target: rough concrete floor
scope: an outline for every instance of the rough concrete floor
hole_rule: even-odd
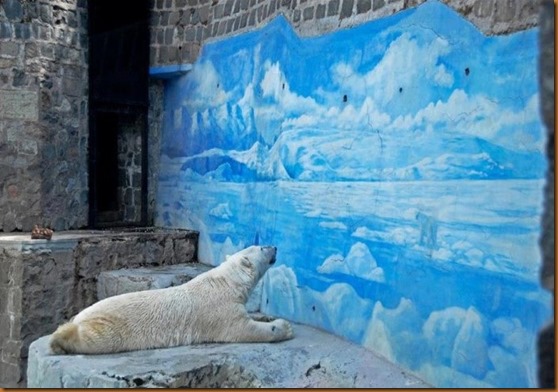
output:
[[[106,355],[53,356],[48,354],[47,347],[49,337],[45,336],[32,343],[29,352],[28,387],[68,388],[96,387],[188,387],[204,388],[227,387],[262,387],[285,388],[291,387],[350,388],[418,388],[430,386],[363,348],[311,327],[294,324],[295,339],[281,343],[217,344],[189,346]]]

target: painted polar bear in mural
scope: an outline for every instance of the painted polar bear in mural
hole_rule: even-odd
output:
[[[275,342],[293,338],[292,328],[288,320],[278,319],[268,322],[256,321],[250,318],[245,308],[245,304],[251,291],[276,258],[276,248],[269,246],[251,246],[227,258],[222,264],[182,285],[168,288],[128,293],[104,299],[83,310],[69,322],[59,327],[50,338],[50,347],[53,354],[73,353],[96,354],[168,347],[208,342]]]

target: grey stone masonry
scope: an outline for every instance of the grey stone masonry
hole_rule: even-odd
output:
[[[165,388],[254,388],[259,387],[282,388],[302,388],[306,387],[333,388],[425,388],[430,386],[369,351],[345,340],[308,326],[293,324],[295,339],[277,343],[223,344],[204,344],[163,349],[138,351],[108,355],[75,355],[53,356],[48,353],[48,335],[33,342],[30,348],[28,374],[29,388],[124,388],[135,387],[148,388],[152,387]]]
[[[163,80],[151,79],[149,83],[149,94],[148,121],[148,163],[148,188],[147,211],[149,224],[153,224],[156,211],[156,196],[158,188],[158,181],[160,169],[160,158],[163,116],[164,112],[163,108],[164,84]]]
[[[291,23],[294,29],[302,36],[313,36],[353,26],[393,14],[402,10],[419,5],[427,0],[278,0],[266,1],[244,0],[195,0],[189,1],[179,0],[151,1],[151,66],[159,66],[172,64],[193,63],[196,59],[203,44],[209,41],[253,30],[267,23],[279,14],[284,15]],[[483,32],[488,35],[509,33],[537,26],[540,0],[441,0],[454,9],[477,26]]]
[[[87,89],[87,20],[86,0],[1,0],[0,5],[0,212],[0,231],[30,231],[35,223],[59,230],[82,227],[87,224],[87,145],[88,139],[87,112],[88,108]]]
[[[30,234],[0,234],[0,387],[24,387],[27,352],[30,343],[41,336],[54,331],[59,324],[69,319],[81,310],[97,301],[97,278],[102,271],[130,267],[169,265],[196,261],[198,233],[185,230],[144,229],[125,232],[107,231],[85,231],[55,232],[51,240],[30,240]]]

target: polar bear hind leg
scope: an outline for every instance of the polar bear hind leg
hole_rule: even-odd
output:
[[[122,351],[122,348],[118,351],[122,344],[122,333],[115,326],[114,320],[108,317],[100,317],[84,320],[79,323],[69,322],[59,327],[52,335],[50,341],[50,349],[53,354],[71,354],[76,353],[89,354],[93,354]],[[124,328],[121,325],[120,329]]]

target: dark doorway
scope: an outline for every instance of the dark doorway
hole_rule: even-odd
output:
[[[118,0],[118,7],[113,0],[90,0],[88,4],[89,16],[89,125],[90,129],[89,158],[90,211],[89,224],[93,228],[138,225],[147,225],[147,129],[149,42],[149,0]]]

